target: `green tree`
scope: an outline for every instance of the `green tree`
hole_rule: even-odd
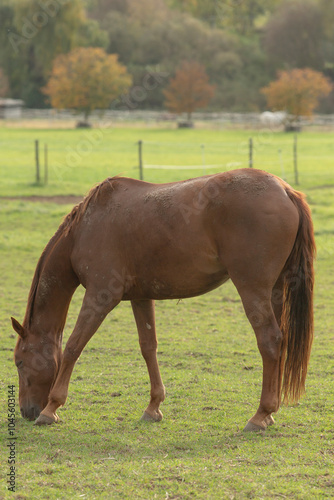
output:
[[[334,80],[334,33],[333,29],[334,21],[334,2],[331,0],[319,0],[319,7],[321,12],[322,20],[323,32],[323,36],[321,41],[323,49],[323,57],[324,65],[323,70],[326,75],[331,77],[332,80]],[[334,101],[334,95],[333,98]]]
[[[14,51],[9,41],[9,36],[13,31],[15,24],[15,5],[8,0],[0,0],[0,17],[1,21],[0,38],[0,65],[7,76],[9,81],[10,93],[10,97],[21,97],[21,81],[27,76],[26,67],[26,63],[22,52]]]
[[[191,13],[194,16],[214,26],[216,25],[217,18],[220,4],[219,0],[169,0],[168,4],[170,7],[175,8],[183,12]]]
[[[0,97],[4,97],[7,95],[9,88],[8,79],[6,75],[4,73],[1,67],[0,69]]]
[[[211,81],[218,86],[214,103],[219,106],[228,106],[230,101],[224,92],[227,83],[233,93],[233,84],[231,83],[237,71],[241,69],[243,62],[237,52],[238,41],[235,37],[219,29],[213,29],[206,24],[188,14],[184,14],[177,11],[162,10],[159,16],[153,16],[153,9],[148,30],[146,24],[137,19],[133,10],[124,12],[117,8],[108,11],[101,26],[108,31],[109,39],[108,52],[119,54],[119,60],[126,65],[134,80],[134,85],[141,85],[149,69],[164,73],[173,74],[183,60],[192,60],[204,65]],[[163,103],[162,87],[166,79],[153,89],[149,91],[146,98],[139,106],[143,107],[161,107]],[[149,0],[154,7],[155,0]],[[265,84],[267,79],[260,83]]]
[[[219,26],[241,34],[246,35],[254,31],[256,20],[260,17],[266,15],[274,10],[274,8],[283,0],[190,0],[169,0],[169,5],[184,12],[189,12],[193,15],[207,22],[213,26]]]
[[[293,1],[282,3],[269,21],[265,28],[264,46],[270,58],[277,66],[289,68],[296,68],[310,67],[318,70],[322,70],[324,63],[323,44],[324,40],[323,21],[321,8],[312,1],[293,0]]]
[[[0,63],[8,75],[13,96],[23,98],[27,106],[44,106],[44,96],[40,89],[45,83],[52,66],[53,59],[59,54],[68,52],[78,45],[91,45],[104,46],[108,43],[106,34],[102,33],[96,22],[86,18],[83,0],[73,0],[64,2],[57,0],[17,0],[13,2],[9,0],[0,0],[0,13],[2,24],[1,36],[2,48],[0,58]]]
[[[49,96],[53,107],[59,109],[73,109],[84,114],[85,120],[87,120],[91,112],[96,109],[102,110],[108,108],[113,100],[119,97],[120,94],[127,91],[131,84],[131,78],[127,72],[125,67],[118,62],[117,55],[111,54],[106,54],[104,50],[100,48],[77,48],[67,54],[62,54],[57,57],[54,62],[51,76],[46,86],[43,90],[45,94]]]
[[[226,2],[220,1],[218,9],[220,21],[220,25],[242,35],[248,35],[252,33],[256,30],[258,21],[264,18],[275,9],[275,7],[283,0],[250,0],[246,1],[242,0],[230,0]]]
[[[119,54],[119,60],[126,65],[134,80],[134,85],[141,85],[148,71],[155,68],[164,73],[174,74],[177,67],[185,60],[192,60],[204,65],[211,82],[216,86],[215,95],[210,104],[213,109],[242,110],[257,110],[262,108],[265,100],[258,90],[267,83],[273,75],[266,59],[266,54],[261,45],[258,35],[252,32],[252,36],[242,36],[238,34],[231,23],[238,13],[237,4],[232,3],[226,28],[222,29],[220,21],[226,20],[216,16],[216,28],[209,18],[222,5],[227,2],[204,0],[165,1],[165,5],[157,10],[157,0],[92,0],[90,14],[100,19],[102,29],[108,32],[109,39],[108,52]],[[149,91],[145,99],[138,105],[142,107],[161,107],[163,103],[162,84]],[[271,10],[275,0],[257,1],[267,16],[265,9]],[[160,0],[159,5],[164,5]]]

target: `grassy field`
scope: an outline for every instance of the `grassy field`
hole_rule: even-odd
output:
[[[285,178],[291,183],[295,182],[293,153],[294,136],[284,133],[256,130],[186,130],[164,129],[97,128],[83,131],[74,129],[68,130],[31,130],[11,129],[3,127],[0,130],[0,173],[1,179],[0,196],[76,194],[82,195],[94,184],[109,176],[120,175],[138,177],[138,141],[143,140],[144,179],[151,182],[162,182],[181,179],[237,168],[248,167],[248,147],[249,137],[253,138],[253,159],[254,167],[264,169]],[[333,167],[334,143],[332,133],[305,132],[298,136],[298,160],[299,180],[304,188],[320,185],[333,184],[334,178]],[[38,138],[40,146],[41,179],[44,175],[44,144],[48,146],[49,181],[47,186],[35,184],[35,159],[34,142]]]
[[[139,420],[148,400],[150,382],[139,350],[135,325],[129,303],[123,303],[109,316],[83,352],[73,372],[67,405],[59,411],[60,424],[45,428],[36,428],[16,414],[16,493],[6,491],[8,448],[7,407],[8,385],[15,384],[18,402],[18,379],[11,353],[17,339],[8,322],[11,315],[22,321],[34,267],[44,247],[71,206],[17,199],[0,198],[0,244],[1,254],[0,323],[1,483],[0,498],[31,499],[133,499],[225,499],[268,498],[321,499],[334,497],[334,431],[333,427],[334,373],[334,192],[333,141],[330,133],[305,132],[298,137],[300,189],[306,192],[313,211],[318,249],[315,303],[315,336],[305,396],[297,406],[282,407],[276,417],[276,424],[264,434],[244,435],[242,429],[257,407],[261,384],[262,367],[254,336],[234,287],[229,283],[205,296],[187,300],[158,302],[156,312],[159,341],[159,361],[168,396],[162,407],[164,421],[153,425]],[[119,129],[101,130],[100,141],[93,145],[94,131],[21,130],[1,128],[0,133],[1,197],[43,196],[69,194],[82,195],[95,183],[110,175],[121,174],[138,177],[136,141],[144,140],[144,161],[146,165],[165,165],[200,166],[195,169],[144,169],[145,180],[165,182],[202,174],[203,143],[206,164],[222,166],[205,168],[207,173],[248,165],[248,137],[254,139],[254,166],[282,175],[279,152],[281,148],[285,176],[293,185],[292,135],[242,131]],[[37,186],[34,182],[33,139],[49,145],[49,186]],[[73,328],[81,302],[82,290],[78,290],[72,302],[65,331],[65,341]],[[93,146],[84,154],[84,141]]]

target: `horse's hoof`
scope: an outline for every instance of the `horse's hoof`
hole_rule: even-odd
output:
[[[243,432],[263,432],[265,431],[265,427],[261,426],[258,425],[253,423],[254,422],[249,421],[243,430]]]
[[[141,418],[141,420],[151,422],[157,422],[162,420],[163,416],[160,410],[159,410],[157,411],[156,411],[154,416],[153,416],[146,411],[143,414]]]
[[[57,423],[59,419],[58,415],[55,414],[54,417],[50,417],[41,413],[37,419],[35,420],[34,425],[40,426],[43,425],[50,425],[54,423]]]

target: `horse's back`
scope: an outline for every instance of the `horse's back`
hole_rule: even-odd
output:
[[[129,298],[148,295],[152,298],[186,297],[203,293],[223,283],[240,264],[247,268],[252,264],[257,271],[264,265],[272,266],[269,262],[285,261],[291,250],[298,226],[298,213],[287,195],[283,184],[275,177],[262,171],[244,169],[167,184],[153,184],[126,178],[116,178],[102,186],[98,197],[89,204],[76,231],[76,245],[74,251],[75,268],[84,282],[93,281],[97,277],[103,282],[111,281],[110,275],[116,270],[134,279],[128,280],[124,296]]]

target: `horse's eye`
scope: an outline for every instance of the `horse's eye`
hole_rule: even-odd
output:
[[[18,369],[22,367],[23,363],[23,361],[21,360],[17,362],[16,361],[16,365]]]

